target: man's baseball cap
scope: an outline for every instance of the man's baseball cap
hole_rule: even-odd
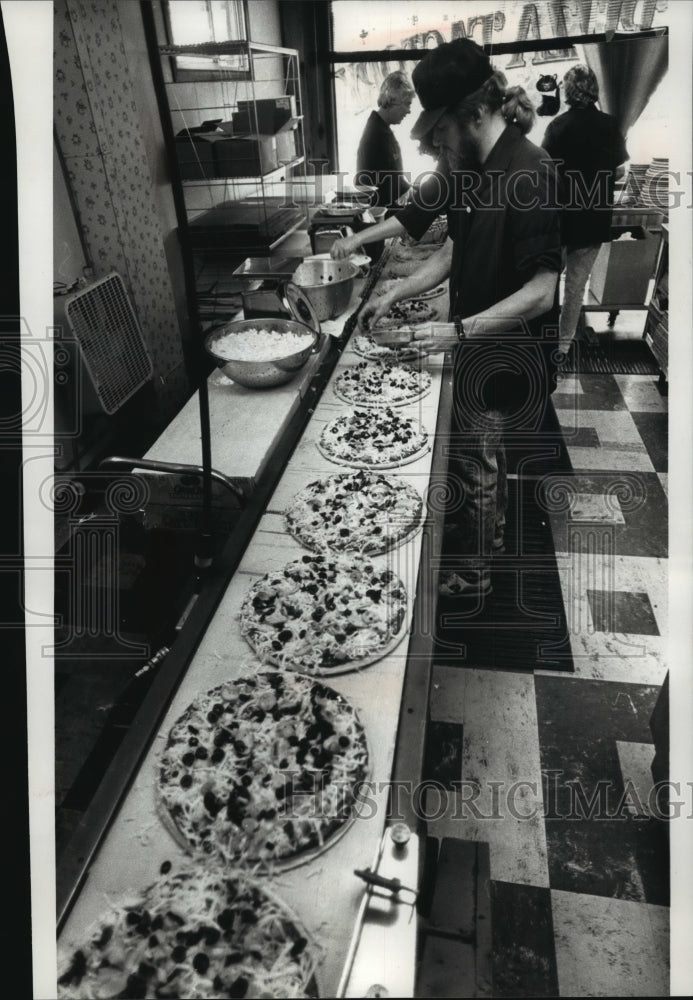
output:
[[[488,57],[480,46],[465,37],[443,44],[432,50],[417,64],[412,73],[412,81],[423,110],[411,131],[411,138],[420,139],[430,132],[448,108],[474,93],[495,72]]]

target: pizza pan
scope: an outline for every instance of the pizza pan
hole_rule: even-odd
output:
[[[321,455],[329,461],[337,465],[351,468],[371,470],[377,471],[390,469],[394,470],[413,463],[426,455],[430,450],[430,444],[428,439],[423,446],[411,455],[392,462],[374,463],[369,463],[356,460],[347,460],[335,457],[329,454],[322,446],[318,439],[316,445]]]
[[[412,607],[410,596],[407,592],[406,608],[400,628],[390,641],[377,652],[342,665],[333,668],[318,670],[304,675],[314,679],[323,679],[359,671],[376,663],[388,656],[397,648],[409,630]],[[314,850],[320,854],[329,847],[334,840],[339,838],[343,832],[341,827],[328,840],[324,845]],[[295,867],[304,862],[290,858],[288,867]],[[276,871],[282,865],[282,861],[273,862]],[[278,669],[292,670],[283,667],[278,663],[271,663]],[[300,674],[302,671],[293,671]],[[343,825],[348,826],[350,821]],[[269,665],[263,663],[263,667]],[[369,755],[369,763],[371,759]]]
[[[202,923],[197,909],[200,898],[200,869],[196,859],[176,871],[160,876],[144,888],[132,888],[116,899],[105,898],[104,912],[79,935],[68,935],[65,945],[61,940],[58,957],[58,974],[80,955],[84,968],[83,977],[103,969],[102,975],[111,979],[96,985],[97,992],[93,992],[94,984],[84,980],[78,985],[80,996],[123,996],[118,979],[113,982],[113,971],[101,958],[101,950],[107,948],[114,931],[120,934],[128,923],[128,915],[139,910],[152,911],[163,903],[177,899],[176,912],[181,918],[188,917],[197,927]],[[308,996],[316,999],[323,995],[318,970],[325,954],[313,935],[291,907],[263,881],[259,880],[243,869],[235,869],[222,865],[211,866],[209,857],[205,865],[204,875],[223,882],[230,880],[236,885],[256,892],[275,907],[281,919],[292,927],[298,939],[303,939],[308,946],[302,953],[301,968],[297,970],[304,982],[303,988]],[[59,997],[75,996],[75,987],[65,985],[65,989],[59,988]],[[134,938],[130,945],[145,948],[144,939]],[[278,991],[261,995],[281,997],[288,994]],[[117,975],[127,976],[127,969],[117,969]],[[194,997],[208,996],[195,988]],[[187,879],[187,885],[179,886],[181,875]],[[216,905],[220,908],[227,899],[220,897]],[[283,938],[275,943],[278,948],[284,947]],[[211,903],[214,897],[206,894],[205,898]],[[133,964],[132,973],[140,971]],[[154,946],[159,946],[154,935]]]
[[[380,328],[376,325],[373,329],[369,331],[369,335],[373,338],[377,345],[392,347],[395,346],[406,346],[412,342],[414,335],[414,330],[405,328],[395,328],[391,329],[385,328]]]
[[[371,401],[352,399],[338,390],[337,385],[333,386],[334,395],[341,400],[353,406],[357,406],[372,409],[381,409],[386,407],[393,408],[400,408],[417,402],[425,398],[431,391],[431,383],[421,390],[418,394],[399,401],[390,400],[388,401],[376,397]]]
[[[358,337],[370,338],[370,334],[364,334],[357,332],[350,339],[348,346],[353,350],[356,355],[371,361],[391,361],[395,363],[411,363],[423,360],[424,355],[419,349],[415,347],[413,342],[408,346],[397,348],[389,348],[382,345],[384,351],[392,351],[391,356],[369,352],[369,349],[358,345]],[[373,342],[373,348],[378,346]]]
[[[256,875],[269,875],[290,870],[309,863],[327,850],[340,839],[356,818],[357,804],[352,807],[349,817],[338,827],[328,833],[326,839],[317,846],[304,849],[297,854],[277,859],[266,859],[244,856],[240,854],[226,855],[218,848],[207,852],[191,844],[168,810],[159,785],[156,797],[156,811],[163,824],[174,840],[189,857],[209,859],[220,858],[224,865],[232,865]],[[361,731],[366,753],[366,760],[363,776],[357,780],[366,783],[372,776],[372,755],[366,731],[356,710],[347,697],[328,685],[323,678],[342,671],[332,671],[328,673],[306,673],[296,670],[290,670],[291,675],[303,678],[311,684],[317,684],[335,693],[339,699],[348,705]],[[257,675],[283,672],[281,666],[276,663],[265,662],[258,659]],[[166,749],[165,745],[159,752],[157,766],[158,775]],[[403,621],[405,625],[409,616],[409,598],[407,598],[407,607]],[[212,688],[207,694],[214,695],[224,684]],[[242,680],[243,676],[224,682],[232,686],[235,680]],[[172,725],[177,724],[185,712]]]
[[[369,549],[347,546],[340,548],[328,545],[311,544],[303,538],[300,532],[292,530],[291,523],[291,507],[298,500],[305,503],[303,496],[317,486],[326,484],[335,479],[343,478],[348,473],[341,473],[331,476],[323,477],[308,484],[292,498],[284,512],[284,521],[287,532],[300,544],[309,551],[320,553],[351,554],[361,554],[367,558],[383,555],[403,545],[416,535],[422,527],[426,517],[426,506],[421,496],[415,488],[404,480],[401,481],[408,490],[413,491],[421,505],[416,520],[412,521],[406,531],[399,538],[386,534],[380,536],[384,544],[379,548]],[[387,482],[400,481],[377,474],[373,473],[379,478]]]

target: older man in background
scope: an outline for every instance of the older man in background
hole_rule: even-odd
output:
[[[399,71],[390,74],[384,79],[379,92],[376,110],[371,112],[360,141],[357,153],[357,168],[354,180],[356,184],[372,185],[377,188],[377,196],[374,204],[380,207],[392,208],[400,204],[411,185],[404,171],[400,146],[392,130],[392,126],[400,124],[410,111],[415,91],[406,73]]]

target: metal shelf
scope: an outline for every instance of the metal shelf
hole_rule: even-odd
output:
[[[292,56],[296,55],[296,50],[272,45],[244,40],[229,41],[220,42],[210,42],[195,44],[174,45],[170,44],[162,44],[158,46],[160,54],[166,56],[172,56],[185,55],[214,57],[220,55],[279,55]]]
[[[217,177],[194,179],[182,179],[181,183],[186,187],[195,187],[212,185],[218,187],[225,185],[236,185],[240,183],[250,183],[255,182],[270,183],[274,180],[284,180],[283,173],[305,162],[305,156],[300,156],[277,167],[265,174],[227,177]]]

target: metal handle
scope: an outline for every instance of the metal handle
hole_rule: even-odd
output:
[[[358,869],[354,869],[354,874],[368,884],[389,890],[396,895],[402,887],[401,881],[396,878],[389,878],[379,875],[367,868],[362,870]]]
[[[101,461],[99,469],[105,471],[121,469],[139,469],[158,472],[180,474],[203,475],[203,467],[120,456],[109,456]],[[211,479],[234,494],[243,505],[247,498],[244,488],[221,472],[211,469]]]

